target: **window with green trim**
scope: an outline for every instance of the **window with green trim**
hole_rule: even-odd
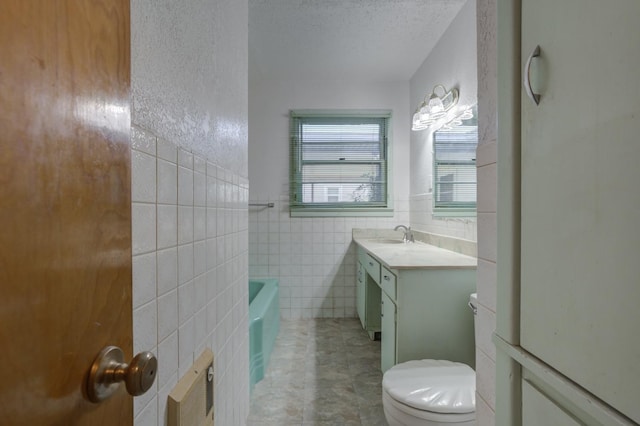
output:
[[[456,126],[436,131],[433,136],[434,164],[434,213],[441,215],[475,215],[476,207],[477,177],[476,162],[476,150],[478,142],[476,111],[474,106],[473,111],[473,117]]]
[[[294,111],[291,115],[291,147],[290,207],[292,215],[340,215],[390,211],[388,200],[388,165],[387,161],[389,113],[312,112]]]

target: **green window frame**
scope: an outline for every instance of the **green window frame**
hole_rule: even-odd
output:
[[[478,135],[476,114],[474,109],[474,117],[453,128],[439,130],[433,133],[433,157],[434,203],[433,213],[437,216],[472,216],[476,215],[477,199],[477,177],[476,152],[478,141]]]
[[[297,110],[290,113],[290,216],[393,216],[390,192],[389,165],[389,131],[391,115],[389,111]]]

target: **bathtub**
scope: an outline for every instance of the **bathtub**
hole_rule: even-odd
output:
[[[251,279],[249,283],[249,327],[250,349],[250,389],[263,378],[270,359],[271,354],[279,329],[280,322],[278,280],[274,279]]]

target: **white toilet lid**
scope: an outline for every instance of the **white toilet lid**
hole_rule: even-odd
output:
[[[389,369],[383,376],[383,387],[392,398],[415,409],[440,413],[470,413],[475,411],[475,371],[465,364],[443,360],[416,360],[399,364]]]

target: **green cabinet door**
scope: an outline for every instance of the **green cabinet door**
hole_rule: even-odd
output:
[[[396,306],[386,293],[382,292],[381,297],[381,368],[383,373],[396,364]]]
[[[358,262],[357,267],[356,295],[356,303],[357,313],[363,328],[366,328],[365,317],[366,308],[365,307],[366,302],[365,279],[365,273],[364,268],[361,262]]]

